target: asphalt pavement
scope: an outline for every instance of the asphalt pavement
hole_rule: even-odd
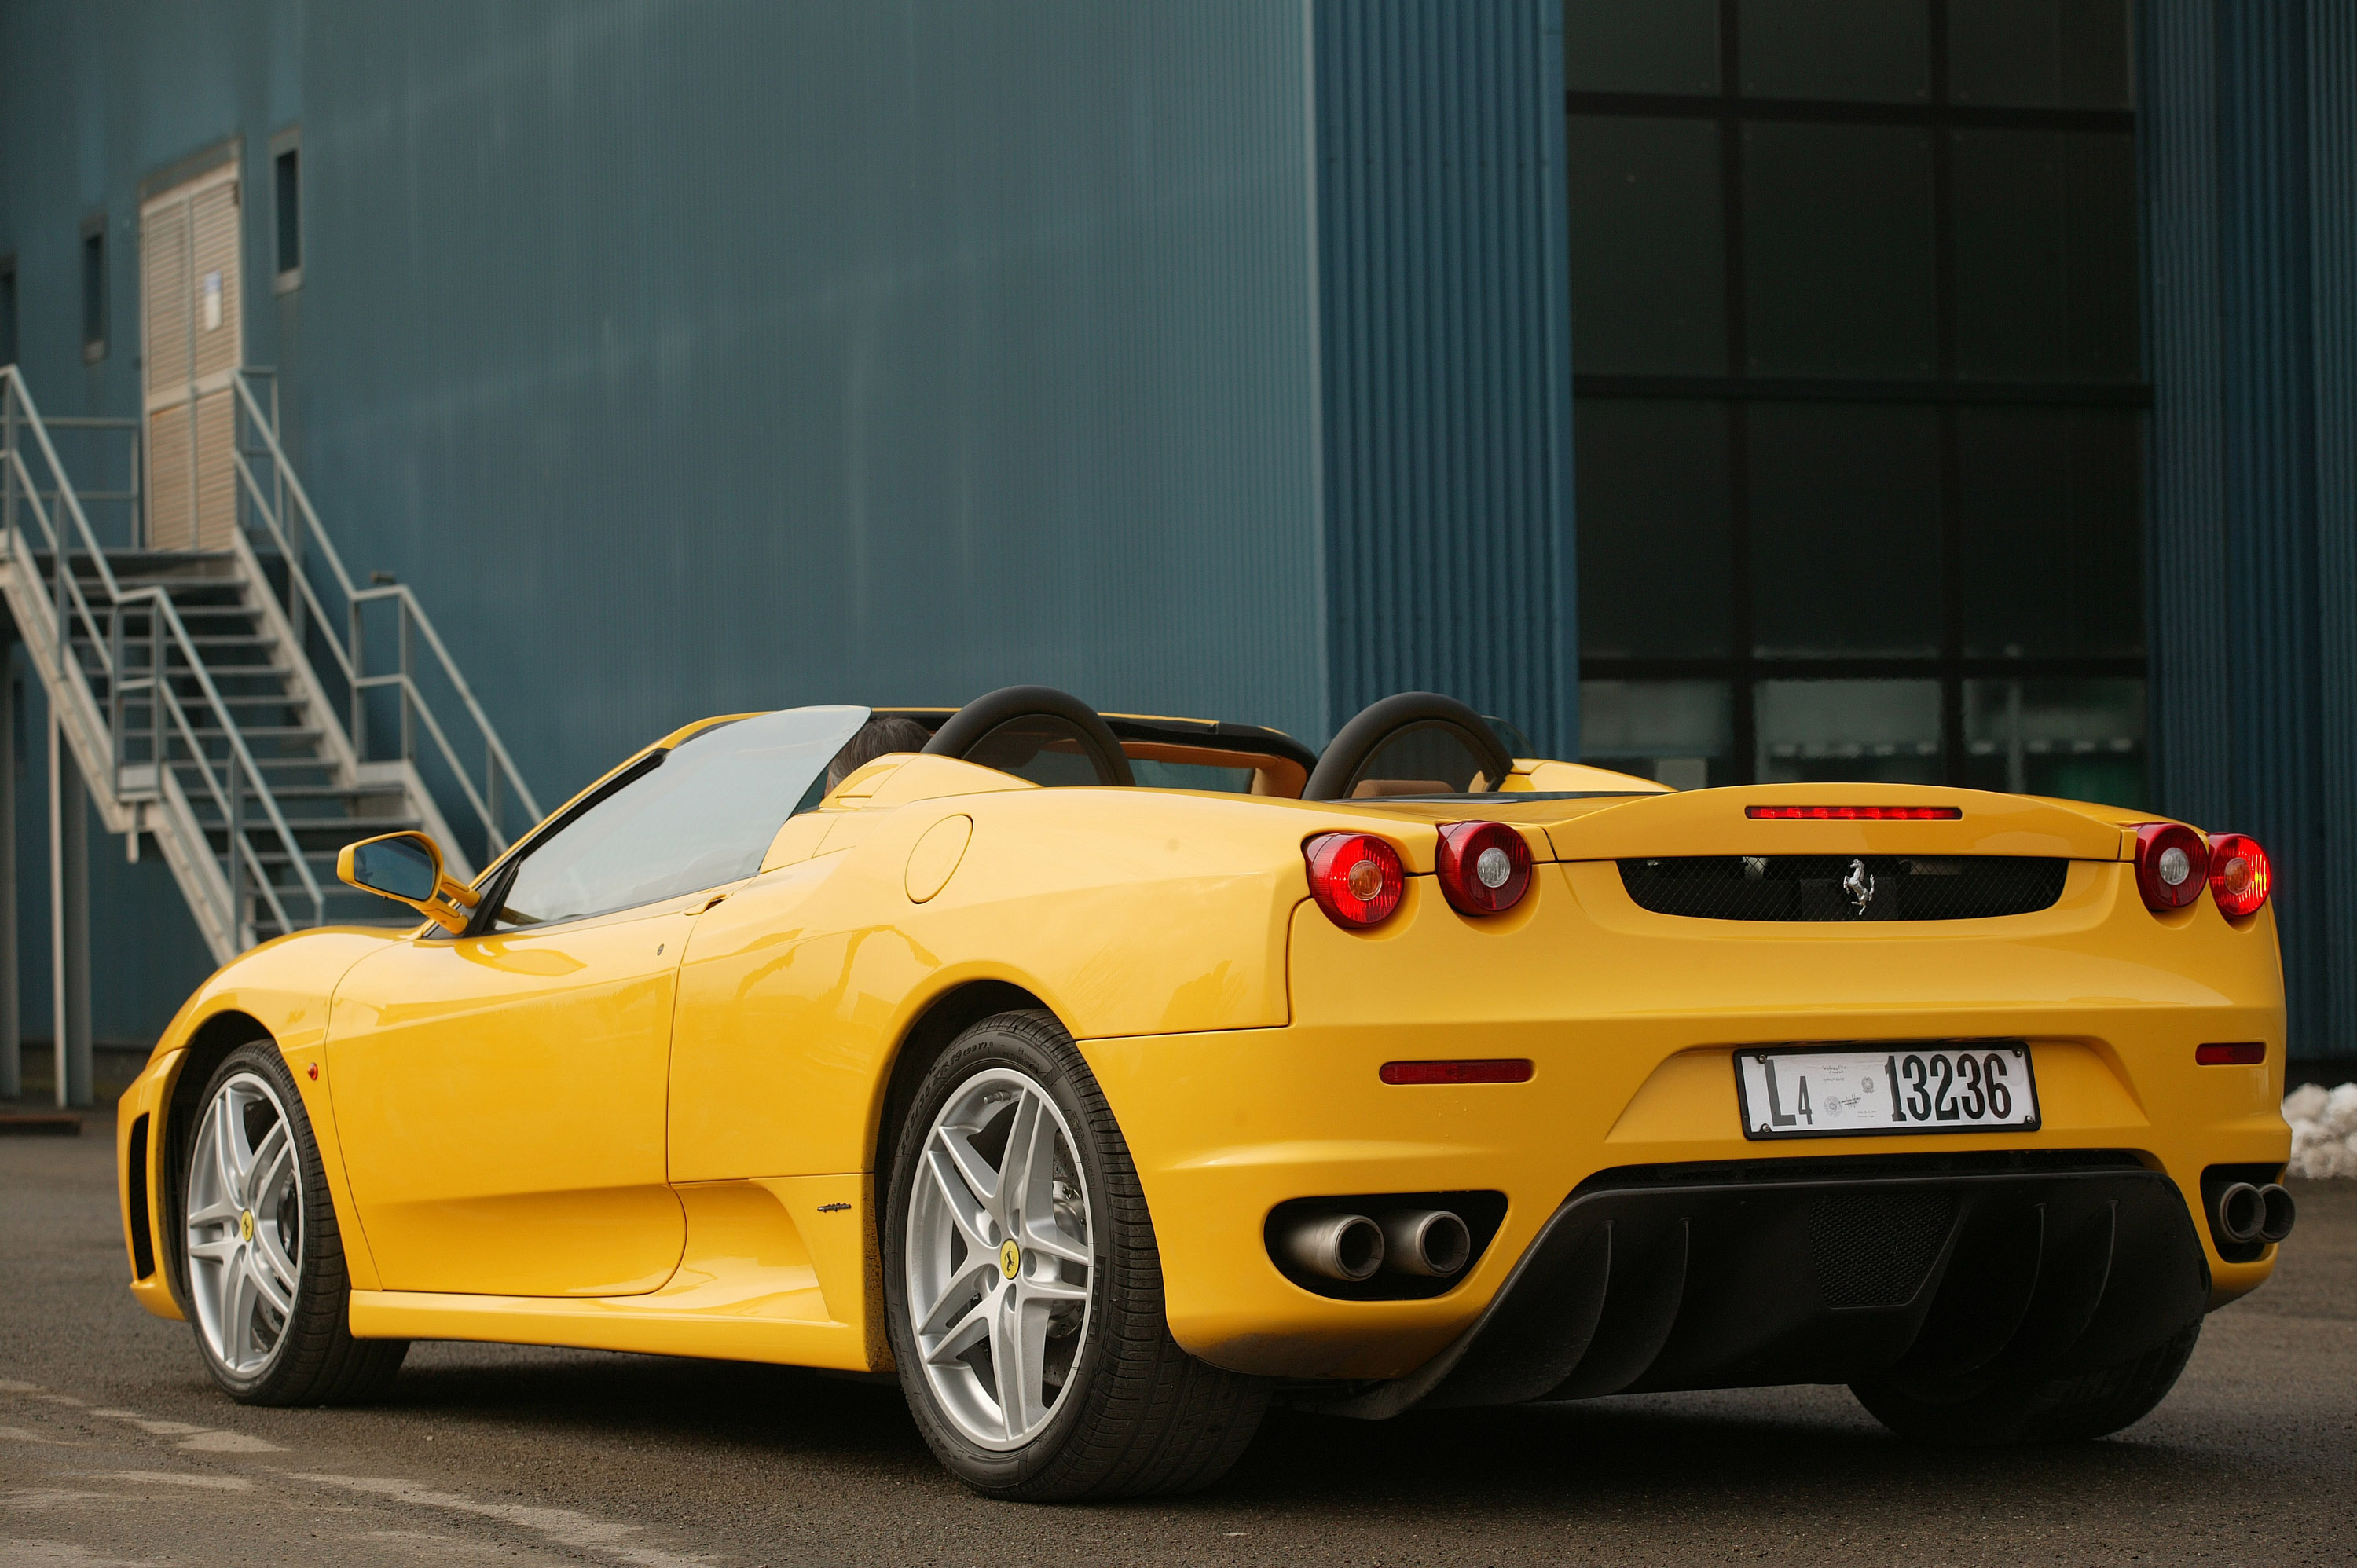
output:
[[[1916,1447],[1887,1436],[1840,1388],[1802,1387],[1423,1416],[1374,1424],[1277,1413],[1227,1482],[1189,1499],[1048,1509],[986,1502],[961,1490],[932,1464],[894,1387],[767,1367],[557,1350],[440,1344],[417,1345],[389,1403],[360,1410],[247,1410],[212,1391],[184,1326],[153,1319],[130,1302],[113,1207],[111,1129],[102,1113],[80,1138],[0,1136],[0,1565],[394,1563],[790,1564],[1753,1563],[2343,1563],[2357,1562],[2357,1181],[2301,1185],[2301,1224],[2272,1283],[2211,1319],[2186,1376],[2158,1412],[2115,1439],[1997,1454]]]

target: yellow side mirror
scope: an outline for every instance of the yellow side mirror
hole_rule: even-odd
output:
[[[339,854],[337,875],[344,884],[410,905],[453,934],[463,931],[468,920],[466,912],[478,903],[478,893],[445,874],[440,848],[428,834],[408,830],[345,845]]]

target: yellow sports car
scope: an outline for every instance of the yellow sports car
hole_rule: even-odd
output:
[[[1512,731],[1445,697],[1411,693],[1360,714],[1321,754],[1251,725],[1113,715],[1036,686],[945,710],[807,707],[693,724],[624,762],[464,886],[418,833],[348,847],[343,878],[415,909],[414,929],[322,929],[275,940],[229,964],[185,1004],[121,1107],[122,1204],[135,1296],[156,1315],[188,1317],[210,1375],[240,1401],[314,1404],[381,1393],[414,1338],[505,1340],[896,1372],[922,1433],[952,1473],[988,1495],[1045,1499],[1180,1490],[1223,1473],[1274,1397],[1344,1414],[1801,1381],[1842,1382],[1898,1433],[1969,1443],[2097,1435],[2136,1421],[2174,1383],[2208,1311],[2260,1284],[2293,1220],[2280,1103],[2284,1013],[2266,855],[2252,841],[2099,806],[1931,787],[1787,785],[1672,792],[1645,779],[1512,754]]]

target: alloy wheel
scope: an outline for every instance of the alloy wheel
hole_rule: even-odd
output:
[[[302,1198],[293,1127],[276,1090],[255,1072],[238,1072],[221,1083],[199,1124],[190,1168],[186,1230],[189,1291],[206,1345],[226,1371],[240,1377],[258,1375],[270,1362],[284,1338],[298,1286],[302,1229]]]
[[[927,1132],[909,1202],[905,1253],[906,1301],[927,1384],[945,1414],[967,1439],[986,1449],[1013,1450],[1037,1435],[1057,1413],[1088,1341],[1093,1263],[1090,1197],[1071,1128],[1047,1090],[1021,1071],[995,1067],[971,1077],[950,1095]]]

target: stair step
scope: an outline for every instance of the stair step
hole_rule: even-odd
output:
[[[286,739],[320,736],[325,733],[319,726],[274,726],[240,725],[238,733],[250,742],[255,739]],[[191,733],[202,739],[223,739],[228,732],[219,727],[209,725],[191,725]]]
[[[315,785],[294,785],[272,783],[272,796],[284,806],[287,802],[300,800],[379,799],[401,799],[404,793],[401,789],[378,786],[324,784]],[[194,774],[197,770],[192,763],[175,764],[176,769]]]

